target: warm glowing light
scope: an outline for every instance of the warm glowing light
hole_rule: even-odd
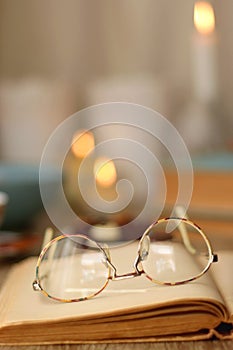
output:
[[[74,136],[72,141],[72,145],[71,148],[74,155],[79,158],[85,158],[89,152],[93,150],[95,146],[95,143],[94,136],[91,132],[83,130],[82,131],[78,131]]]
[[[199,33],[207,35],[213,32],[215,27],[215,17],[213,8],[210,3],[203,1],[199,1],[195,3],[194,12],[194,24]]]
[[[116,182],[117,176],[115,165],[113,161],[107,158],[103,157],[98,159],[97,159],[94,166],[94,171],[96,182],[100,185],[104,187],[109,187],[113,185]]]

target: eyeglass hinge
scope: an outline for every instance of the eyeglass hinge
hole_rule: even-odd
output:
[[[34,282],[33,280],[32,286],[34,291],[41,291],[42,289],[39,283],[35,280]]]

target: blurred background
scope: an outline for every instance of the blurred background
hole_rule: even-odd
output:
[[[190,0],[143,0],[100,0],[96,1],[86,0],[0,0],[0,162],[27,163],[38,165],[45,144],[52,132],[58,124],[72,114],[85,107],[103,102],[118,101],[134,102],[155,109],[172,122],[184,139],[192,156],[220,155],[217,161],[224,167],[233,167],[232,157],[233,145],[233,68],[233,45],[232,41],[233,23],[232,19],[233,7],[233,0],[217,1],[210,1],[204,4]],[[4,185],[0,189],[4,191]]]
[[[71,114],[87,106],[109,100],[125,100],[149,106],[160,112],[176,126],[188,143],[190,151],[204,151],[209,148],[232,147],[233,116],[233,101],[232,97],[233,83],[233,72],[232,68],[233,54],[232,36],[233,24],[232,18],[233,4],[231,0],[227,0],[223,2],[211,1],[215,14],[215,26],[210,28],[210,32],[198,32],[194,25],[194,1],[178,0],[172,2],[168,0],[122,1],[103,0],[95,1],[70,0],[66,1],[56,0],[27,1],[1,0],[0,5],[0,144],[0,154],[3,159],[22,159],[26,161],[38,161],[45,142],[56,125]],[[190,128],[196,140],[189,140]],[[208,104],[212,106],[200,108],[200,102]],[[202,126],[197,113],[202,115]],[[35,139],[34,132],[41,136]],[[201,134],[204,127],[205,135]],[[33,142],[33,147],[28,147]]]

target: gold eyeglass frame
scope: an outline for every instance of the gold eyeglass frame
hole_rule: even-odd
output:
[[[152,282],[156,284],[163,285],[172,286],[184,284],[200,278],[210,268],[211,264],[218,261],[218,255],[214,254],[209,240],[200,227],[196,224],[186,218],[168,217],[156,221],[147,228],[141,237],[139,243],[136,258],[133,265],[134,270],[128,273],[119,275],[117,272],[117,268],[112,264],[109,248],[107,246],[103,246],[99,243],[82,234],[75,234],[61,235],[49,241],[43,248],[38,258],[36,266],[36,275],[32,285],[35,291],[41,291],[45,296],[57,301],[64,302],[75,302],[87,300],[93,298],[104,290],[108,284],[110,280],[115,281],[124,279],[133,278],[140,276],[143,274]],[[85,297],[78,298],[66,299],[55,297],[49,294],[42,288],[39,275],[39,267],[44,256],[47,251],[54,243],[66,238],[73,238],[71,237],[79,238],[83,238],[95,244],[103,254],[104,260],[104,264],[108,270],[108,275],[104,284],[98,291]],[[156,225],[167,221],[170,220],[175,220],[180,221],[181,225],[179,228],[184,244],[189,251],[193,250],[186,232],[184,226],[182,228],[182,223],[186,223],[190,225],[200,233],[206,244],[208,249],[208,262],[205,268],[198,275],[182,281],[174,282],[162,282],[151,277],[144,271],[142,263],[148,253],[145,248],[145,240],[148,236],[152,228]]]

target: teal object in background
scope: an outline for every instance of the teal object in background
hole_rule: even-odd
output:
[[[35,216],[39,211],[43,209],[43,205],[40,194],[39,181],[39,167],[35,165],[28,165],[0,163],[0,191],[6,192],[9,196],[9,200],[1,229],[6,230],[19,229],[25,227]],[[54,188],[54,184],[58,181],[58,172],[52,168],[48,170],[47,179],[49,187],[51,190],[51,195]]]
[[[0,191],[6,192],[9,196],[9,200],[1,229],[4,230],[17,230],[27,226],[37,213],[43,210],[43,204],[41,198],[39,184],[39,166],[33,165],[27,165],[6,163],[0,162]],[[221,152],[223,153],[211,154],[206,154],[192,157],[194,171],[229,171],[229,172],[233,171],[233,153]],[[43,175],[43,179],[47,184],[48,194],[52,201],[56,194],[57,185],[59,180],[59,173],[57,169],[51,166],[47,169],[47,173]]]
[[[197,156],[192,157],[192,159],[194,170],[218,171],[233,171],[233,153],[221,152],[223,153],[216,153]]]

